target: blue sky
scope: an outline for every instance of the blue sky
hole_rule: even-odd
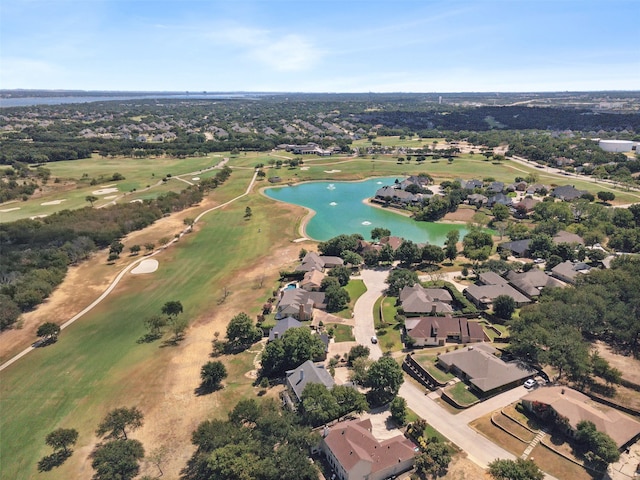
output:
[[[0,88],[20,88],[108,90],[359,92],[396,92],[640,90],[640,0],[585,0],[382,0],[232,0],[166,1],[144,0],[1,0],[0,5]]]

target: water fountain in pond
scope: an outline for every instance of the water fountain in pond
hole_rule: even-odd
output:
[[[371,225],[371,222],[369,221],[363,221],[361,224],[365,226]]]
[[[332,190],[334,190],[336,188],[334,184],[329,184],[327,188],[327,189]]]
[[[335,202],[330,202],[330,206],[337,206],[337,203]]]

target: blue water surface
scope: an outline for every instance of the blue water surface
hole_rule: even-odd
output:
[[[380,186],[393,184],[397,178],[401,181],[402,177],[385,177],[356,182],[310,182],[292,186],[276,187],[265,189],[265,194],[270,198],[312,209],[316,212],[306,227],[306,236],[319,241],[324,241],[341,234],[359,233],[366,239],[370,239],[370,231],[377,226],[389,229],[393,235],[405,238],[418,243],[428,243],[443,246],[448,232],[453,229],[460,230],[460,239],[468,232],[463,225],[435,222],[419,222],[389,210],[373,207],[364,203],[363,200],[373,197]]]

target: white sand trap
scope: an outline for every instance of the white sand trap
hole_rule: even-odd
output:
[[[93,195],[104,195],[112,193],[118,192],[118,188],[101,188],[103,189],[99,189],[92,192]]]
[[[200,177],[194,177],[190,180],[195,181],[199,181],[200,179]]]
[[[155,272],[158,269],[159,263],[156,259],[145,259],[137,266],[131,271],[131,274],[146,274]]]
[[[103,197],[104,200],[110,200],[114,199],[118,197],[117,195],[111,195]]]
[[[324,173],[337,173],[341,172],[341,170],[337,170],[333,169],[335,170],[325,170]]]
[[[12,208],[4,209],[0,210],[0,213],[5,213],[14,211],[19,210],[20,210],[20,207],[14,207]]]
[[[310,167],[306,166],[302,167],[300,167],[301,172],[302,171],[306,171],[310,169]]]
[[[41,206],[45,206],[58,205],[67,200],[65,199],[61,199],[63,200],[55,200],[41,203]]]
[[[49,216],[46,214],[41,214],[43,215],[39,215],[31,216],[30,219],[35,220],[33,219],[43,218]]]
[[[129,202],[130,203],[143,203],[143,200],[141,199],[136,199]]]

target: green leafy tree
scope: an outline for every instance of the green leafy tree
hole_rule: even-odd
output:
[[[252,211],[250,207],[248,205],[245,209],[245,212],[244,217],[246,218],[250,218],[252,215]]]
[[[347,358],[348,360],[348,366],[352,366],[354,361],[359,358],[363,357],[364,358],[368,358],[370,354],[370,350],[368,346],[359,344],[354,346],[349,350]]]
[[[92,208],[95,202],[99,200],[100,199],[96,196],[92,195],[89,195],[85,197],[85,201],[89,202]]]
[[[427,244],[422,249],[421,256],[423,261],[432,264],[439,263],[445,260],[445,253],[443,249],[437,245]]]
[[[260,339],[262,335],[261,331],[257,327],[251,319],[246,313],[242,312],[233,317],[228,324],[226,333],[228,341],[232,349],[243,349],[248,347]]]
[[[406,425],[407,414],[408,416],[407,408],[407,404],[405,399],[401,397],[396,397],[391,401],[390,406],[391,418],[397,425],[402,426]]]
[[[344,287],[348,284],[350,277],[351,272],[347,267],[343,266],[338,266],[331,269],[328,274],[330,276],[338,279],[340,286]]]
[[[349,378],[354,384],[363,386],[366,385],[368,371],[370,367],[373,362],[367,357],[359,357],[352,361],[352,369],[350,373]]]
[[[167,321],[166,317],[159,315],[152,315],[144,320],[144,325],[148,328],[149,332],[152,336],[158,336],[162,334],[162,329],[167,325]]]
[[[598,192],[597,193],[597,197],[603,202],[609,202],[614,200],[616,195],[612,192],[606,191],[600,191]]]
[[[372,363],[367,373],[367,377],[366,386],[370,387],[370,391],[371,403],[375,405],[381,405],[389,402],[396,397],[400,387],[404,381],[402,371],[397,362],[391,357],[385,356]]]
[[[343,261],[344,259],[345,264],[349,264],[354,266],[355,268],[363,263],[363,257],[357,253],[350,251],[345,251],[342,255]]]
[[[10,327],[17,322],[18,318],[20,317],[21,311],[17,304],[13,300],[9,295],[0,294],[0,331]]]
[[[405,269],[393,269],[385,281],[389,286],[387,290],[390,296],[398,296],[400,291],[406,286],[412,286],[418,283],[418,277],[416,272]]]
[[[69,447],[75,444],[78,438],[78,430],[72,429],[58,428],[47,435],[45,439],[45,443],[56,451],[61,450],[66,454],[69,453]]]
[[[388,229],[380,227],[376,227],[371,230],[371,234],[370,235],[372,240],[377,241],[375,240],[379,240],[382,238],[391,236],[391,231]]]
[[[339,418],[353,412],[357,414],[361,413],[369,408],[365,395],[350,386],[340,385],[336,385],[331,389],[331,393],[335,398],[339,408]]]
[[[379,253],[379,260],[380,262],[385,264],[390,263],[394,260],[394,256],[395,254],[392,248],[389,244],[384,244],[381,249]]]
[[[426,477],[429,475],[434,478],[445,475],[451,460],[451,455],[446,444],[439,442],[429,442],[424,450],[424,452],[416,458],[416,470],[418,474]]]
[[[493,245],[493,241],[490,234],[484,232],[475,228],[472,229],[463,239],[463,252],[466,257],[472,260],[481,261],[485,260],[490,256]]]
[[[261,360],[261,375],[271,378],[282,375],[288,370],[296,368],[307,360],[318,360],[323,358],[325,354],[325,346],[319,335],[314,334],[307,328],[293,328],[286,331],[280,338],[268,343],[263,352]]]
[[[446,238],[445,247],[445,257],[451,261],[454,261],[458,254],[457,245],[459,238],[459,230],[450,230],[447,234]]]
[[[138,244],[133,244],[129,249],[131,254],[134,255],[138,255],[141,250],[142,247]]]
[[[494,314],[500,318],[507,320],[511,319],[516,307],[516,302],[511,296],[507,295],[500,295],[494,299],[493,304],[493,308]]]
[[[348,235],[342,234],[324,242],[322,242],[318,245],[318,249],[323,255],[334,256],[340,256],[345,251],[357,251],[359,243],[363,238],[361,235],[357,234]]]
[[[519,458],[515,460],[497,459],[489,464],[489,474],[496,480],[543,480],[544,474],[534,462],[535,461],[529,459],[525,460]]]
[[[548,259],[552,253],[553,245],[553,241],[551,236],[547,234],[537,234],[532,236],[529,246],[530,255],[534,258],[539,258]]]
[[[171,318],[175,318],[176,317],[183,312],[183,307],[180,301],[168,301],[162,306],[161,312]]]
[[[299,410],[302,416],[304,422],[312,426],[316,426],[324,424],[338,417],[339,413],[339,407],[335,398],[327,388],[323,384],[317,383],[310,383],[305,386],[301,396],[301,402],[299,406]]]
[[[36,333],[38,337],[42,338],[43,341],[48,342],[55,342],[57,339],[61,331],[61,327],[55,323],[51,322],[47,322],[39,326]]]
[[[334,285],[332,285],[325,290],[325,294],[326,308],[328,312],[337,312],[346,308],[350,300],[349,293],[344,288]]]
[[[421,261],[421,253],[419,247],[413,242],[409,240],[404,240],[398,248],[395,253],[395,259],[407,265],[411,265],[417,263]]]
[[[111,243],[109,253],[118,256],[120,255],[124,248],[124,246],[119,240],[115,240]]]
[[[143,413],[136,407],[127,408],[121,407],[110,411],[99,425],[96,433],[98,437],[105,437],[111,439],[122,439],[127,440],[127,430],[131,431],[141,427],[143,423]]]
[[[118,439],[99,445],[93,453],[92,467],[95,471],[94,480],[128,480],[134,478],[139,472],[139,461],[144,458],[144,449],[140,441],[134,440]]]
[[[605,433],[597,430],[595,424],[589,421],[582,421],[577,424],[575,435],[575,440],[584,445],[587,451],[584,456],[589,460],[605,465],[618,461],[620,457],[620,453],[614,440]]]
[[[202,382],[202,387],[210,391],[220,389],[222,380],[227,377],[227,371],[225,365],[220,361],[211,361],[202,366],[200,375]]]
[[[504,204],[496,203],[492,209],[492,213],[496,221],[504,221],[508,219],[510,215],[510,213],[509,208],[505,205]]]

